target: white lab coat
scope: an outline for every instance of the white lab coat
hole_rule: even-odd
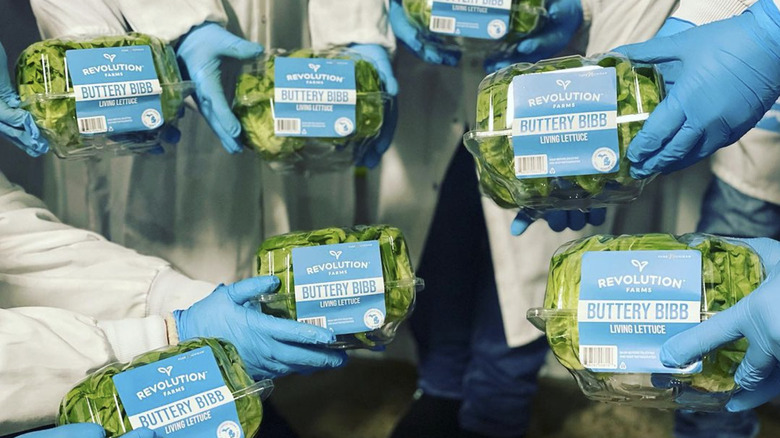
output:
[[[197,111],[188,111],[179,126],[183,136],[174,155],[125,157],[76,164],[49,158],[45,199],[63,220],[100,232],[113,241],[169,260],[186,274],[214,282],[229,282],[252,275],[254,270],[254,254],[263,237],[302,228],[352,224],[352,178],[349,172],[309,177],[283,176],[264,170],[259,158],[249,150],[239,155],[228,155]],[[71,34],[125,32],[125,21],[134,30],[174,40],[194,26],[208,20],[226,24],[230,31],[267,46],[293,49],[308,45],[307,0],[243,0],[190,2],[183,0],[86,0],[77,2],[61,0],[33,0],[32,4],[42,35],[47,38]],[[312,25],[312,34],[324,45],[353,42],[376,43],[392,48],[394,41],[384,22],[384,0],[310,0],[308,4],[317,20]]]
[[[63,224],[37,199],[11,183],[0,173],[0,388],[0,435],[52,424],[61,399],[71,387],[88,373],[112,361],[126,361],[143,352],[166,345],[168,340],[162,315],[188,306],[207,295],[216,286],[184,277],[163,260],[142,255],[107,241],[97,234]]]

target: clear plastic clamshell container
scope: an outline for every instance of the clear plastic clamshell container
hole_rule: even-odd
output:
[[[158,38],[140,33],[129,33],[125,35],[90,37],[68,37],[44,40],[31,45],[22,52],[16,66],[16,80],[22,108],[30,112],[54,153],[60,158],[71,159],[82,159],[106,153],[119,155],[133,153],[142,153],[157,147],[178,134],[174,129],[182,115],[184,101],[194,90],[192,83],[182,79],[173,49]],[[66,61],[66,52],[70,50],[110,48],[149,45],[161,89],[160,100],[163,122],[156,128],[114,134],[107,131],[105,126],[80,127],[76,109],[76,97]],[[81,133],[91,129],[98,133]]]
[[[610,372],[597,372],[585,367],[581,361],[578,310],[583,255],[589,252],[610,251],[659,251],[696,250],[701,252],[701,317],[702,321],[732,306],[751,292],[763,281],[764,271],[760,257],[744,243],[704,234],[689,234],[678,236],[667,234],[618,235],[598,235],[568,243],[559,248],[552,258],[543,308],[529,309],[527,316],[530,322],[543,331],[556,358],[575,378],[581,390],[588,398],[599,401],[619,403],[627,406],[720,411],[738,389],[733,376],[747,349],[747,342],[744,338],[726,345],[702,358],[701,371],[694,374]]]
[[[588,58],[573,56],[541,61],[535,64],[520,63],[509,66],[485,77],[479,87],[476,128],[464,135],[464,144],[475,159],[482,192],[504,208],[557,209],[584,209],[631,202],[637,198],[651,179],[635,180],[629,175],[630,163],[626,157],[628,146],[641,129],[645,120],[664,96],[664,83],[655,66],[635,64],[620,54],[611,53]],[[516,76],[580,68],[615,67],[617,79],[617,128],[619,152],[619,168],[618,172],[556,177],[518,178],[515,173],[515,157],[513,142],[513,120],[518,117],[513,106],[513,80]]]
[[[378,241],[385,289],[385,318],[381,326],[373,330],[355,333],[337,335],[335,343],[329,344],[330,348],[341,349],[373,348],[391,343],[401,323],[410,316],[415,306],[416,294],[424,289],[424,281],[415,276],[411,263],[406,242],[400,230],[386,225],[372,225],[347,228],[326,228],[313,231],[288,233],[267,239],[258,250],[258,275],[276,275],[281,281],[281,286],[278,292],[274,294],[260,295],[259,300],[263,313],[274,316],[294,320],[298,320],[295,290],[295,268],[293,264],[292,250],[296,248],[357,242]]]
[[[243,145],[255,149],[272,170],[282,172],[328,172],[346,169],[361,158],[382,131],[386,117],[392,109],[393,101],[373,64],[357,53],[346,48],[326,50],[301,49],[289,52],[279,49],[270,51],[244,65],[237,81],[233,106],[233,112],[241,123]],[[350,134],[325,137],[304,136],[301,120],[278,117],[275,113],[276,60],[280,58],[290,58],[346,60],[354,61],[356,94],[354,127]],[[283,136],[277,129],[289,130],[292,122],[294,126],[291,132],[285,132]]]
[[[108,365],[91,374],[68,392],[61,404],[56,425],[91,422],[101,425],[106,431],[106,438],[119,437],[133,429],[112,378],[123,372],[147,365],[203,347],[209,347],[213,353],[225,384],[233,396],[236,409],[244,437],[253,437],[259,429],[263,416],[263,401],[267,399],[274,387],[272,380],[254,381],[246,371],[244,364],[235,347],[227,341],[211,338],[194,338],[180,343],[175,346],[169,346],[137,356],[128,363],[116,363]]]
[[[524,38],[532,34],[544,26],[548,16],[546,8],[547,0],[511,0],[511,8],[509,14],[508,26],[503,23],[496,24],[490,23],[482,36],[462,36],[460,27],[456,23],[456,18],[434,15],[434,0],[403,0],[402,5],[408,21],[411,25],[417,29],[418,38],[425,44],[431,44],[443,50],[452,50],[465,51],[483,54],[489,56],[511,53]],[[494,1],[476,5],[466,5],[461,7],[473,7],[483,10],[502,2]],[[473,29],[475,23],[469,23],[464,27]]]

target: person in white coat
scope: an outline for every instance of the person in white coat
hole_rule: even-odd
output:
[[[48,157],[44,200],[62,220],[98,232],[115,242],[169,260],[184,273],[209,281],[237,280],[253,274],[254,253],[264,237],[300,228],[352,224],[352,174],[345,172],[305,178],[299,175],[284,176],[265,170],[258,156],[250,151],[236,154],[226,153],[239,151],[237,120],[224,111],[209,114],[208,107],[204,114],[212,121],[191,110],[180,121],[181,139],[171,153],[71,162]],[[227,30],[247,40],[273,48],[294,49],[309,46],[310,40],[318,47],[358,43],[378,45],[392,51],[395,43],[387,24],[384,0],[244,0],[170,1],[91,0],[31,0],[42,38],[79,34],[115,34],[131,30],[155,35],[175,44],[186,75],[194,78],[196,65],[182,52],[188,39],[195,50],[184,51],[196,56],[216,41],[196,39],[193,30],[208,22],[226,26]],[[205,90],[216,105],[229,103],[231,96],[220,98],[213,85]],[[210,67],[216,68],[218,59],[212,59]],[[224,123],[232,118],[236,124]],[[228,94],[233,86],[226,84]]]
[[[402,194],[383,192],[379,199],[380,218],[391,217],[394,224],[409,224],[416,238],[410,239],[413,253],[421,256],[420,275],[426,279],[427,290],[421,294],[412,322],[420,358],[417,399],[396,428],[393,438],[450,436],[471,437],[523,437],[528,425],[531,402],[535,394],[537,373],[544,360],[546,348],[542,335],[525,320],[526,309],[542,305],[550,257],[558,246],[575,238],[609,230],[609,226],[553,234],[545,223],[532,224],[522,236],[513,239],[509,233],[517,212],[501,209],[485,198],[479,199],[473,162],[460,143],[465,128],[473,122],[477,84],[484,75],[482,59],[463,54],[459,69],[416,61],[408,51],[398,50],[396,61],[401,106],[399,127],[393,146],[383,158],[382,178],[415,191],[416,215],[409,215],[409,203]],[[588,43],[587,53],[605,52],[618,44],[645,40],[656,32],[675,5],[676,1],[586,1],[551,1],[547,6],[557,5],[553,20],[573,19],[572,8],[579,13],[580,43]],[[554,21],[554,25],[525,45],[517,60],[534,60],[554,54],[568,44],[578,27]],[[425,59],[438,63],[451,61],[451,53],[439,54],[397,31],[396,19],[390,18],[399,39]]]

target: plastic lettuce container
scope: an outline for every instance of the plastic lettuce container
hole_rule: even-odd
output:
[[[16,76],[18,91],[22,102],[21,107],[30,112],[55,154],[61,158],[81,158],[94,156],[104,151],[116,154],[141,153],[158,146],[163,139],[162,135],[170,126],[175,126],[182,113],[184,99],[193,91],[192,82],[182,80],[173,49],[158,38],[140,33],[129,33],[125,35],[93,37],[69,37],[45,40],[32,44],[21,53],[16,66]],[[106,127],[89,122],[79,122],[77,117],[75,92],[66,61],[66,52],[70,50],[114,48],[127,46],[149,46],[161,89],[160,100],[163,122],[154,129],[146,129],[112,134],[108,131],[93,133],[81,133],[81,131],[99,131]]]
[[[386,111],[391,110],[392,100],[385,90],[385,86],[373,64],[355,52],[342,48],[323,51],[304,49],[288,52],[281,50],[273,50],[244,65],[237,81],[233,110],[242,125],[242,138],[244,145],[256,150],[271,169],[282,172],[327,172],[348,168],[365,153],[368,148],[379,136],[384,123]],[[350,121],[347,130],[341,130],[336,126],[309,132],[305,121],[297,114],[282,117],[274,112],[277,107],[276,65],[279,58],[299,58],[317,60],[318,64],[326,60],[341,60],[354,62],[355,99],[354,106],[354,127]],[[328,71],[321,65],[303,62],[302,75],[316,75]],[[332,82],[314,80],[325,88],[332,88]],[[307,114],[301,117],[309,117],[312,113],[311,108]],[[313,136],[326,131],[325,135]],[[311,81],[301,79],[300,83]],[[309,108],[318,107],[309,104]]]
[[[166,367],[158,366],[159,361],[187,353],[203,347],[209,348],[213,354],[227,389],[232,394],[240,425],[233,424],[233,435],[227,434],[218,436],[239,436],[235,428],[240,427],[245,437],[253,437],[259,429],[263,415],[262,401],[266,399],[273,389],[273,383],[269,380],[255,382],[246,371],[243,362],[234,346],[226,341],[209,338],[197,338],[139,355],[128,363],[114,363],[102,368],[88,376],[67,393],[61,404],[57,420],[58,425],[89,422],[101,425],[105,430],[108,438],[121,436],[134,428],[113,379],[121,373],[147,366],[152,368],[152,375],[162,380],[156,384],[149,379],[148,384],[160,390],[168,390],[173,394],[189,385],[166,386],[166,382],[187,377],[178,375],[179,363]],[[193,418],[203,421],[203,417],[196,415],[192,417],[182,416],[182,420],[194,424]],[[213,432],[206,434],[200,431],[186,435],[198,437],[214,436]],[[149,428],[158,429],[167,426],[158,424]],[[199,383],[190,376],[193,387]],[[226,424],[219,424],[220,429]]]
[[[482,192],[503,208],[564,209],[583,209],[630,202],[637,198],[650,179],[636,180],[629,175],[630,164],[626,156],[628,145],[640,130],[645,120],[664,96],[663,80],[654,66],[634,64],[620,54],[607,54],[588,58],[573,56],[547,60],[534,64],[514,64],[487,76],[479,85],[476,128],[464,135],[464,143],[475,159]],[[554,176],[551,163],[546,172],[542,168],[543,177],[518,178],[513,141],[513,121],[522,114],[514,114],[513,98],[514,78],[525,75],[574,69],[586,70],[611,67],[615,68],[617,95],[617,137],[618,153],[611,152],[619,166],[616,171],[568,176]],[[558,81],[559,91],[565,94],[566,86],[572,85],[568,81]],[[547,150],[552,151],[561,145],[554,144]]]
[[[589,284],[582,269],[584,257],[597,253],[636,251],[627,272],[633,272],[630,279],[652,272],[652,265],[660,260],[649,255],[658,251],[666,260],[687,250],[699,251],[701,256],[701,293],[695,305],[700,305],[700,318],[704,320],[732,306],[750,293],[762,282],[764,275],[761,259],[752,249],[743,243],[705,234],[688,234],[680,236],[665,234],[612,236],[598,235],[574,241],[560,247],[551,260],[544,307],[528,310],[528,319],[545,333],[550,346],[558,361],[571,372],[585,396],[594,400],[619,403],[631,406],[717,411],[722,409],[737,389],[734,380],[734,374],[747,349],[747,340],[743,338],[727,345],[704,357],[699,370],[689,374],[674,371],[650,373],[632,372],[613,365],[614,371],[607,372],[582,365],[594,358],[594,350],[581,348],[582,319],[578,312],[589,312],[579,305],[582,284]],[[606,343],[615,342],[621,334],[610,335]],[[599,298],[607,298],[607,292],[599,292]],[[668,270],[663,271],[671,277],[675,275]],[[672,324],[665,324],[665,330],[669,330]],[[679,263],[680,256],[671,263]]]
[[[448,10],[454,8],[486,11],[490,8],[500,8],[500,3],[509,8],[508,21],[505,16],[494,22],[489,18],[481,20],[479,14],[468,16],[448,13],[434,12],[434,0],[403,0],[402,5],[408,21],[418,30],[418,37],[423,43],[432,44],[442,49],[468,51],[490,55],[510,52],[527,36],[535,32],[543,26],[547,17],[546,0],[495,0],[480,2],[463,2],[471,5],[447,4],[450,2],[442,2],[441,7]],[[493,18],[498,18],[501,14],[495,15],[498,9],[492,9]],[[481,30],[475,31],[478,26]]]
[[[257,253],[258,275],[277,275],[281,281],[281,286],[277,293],[259,296],[262,312],[273,316],[307,322],[334,330],[337,339],[329,347],[340,349],[371,348],[388,344],[393,340],[399,326],[413,311],[416,295],[424,286],[422,279],[415,277],[405,240],[399,229],[385,225],[372,225],[347,228],[326,228],[314,231],[294,232],[273,237],[262,243]],[[370,242],[378,247],[379,266],[372,266],[384,283],[384,318],[379,319],[373,329],[352,330],[339,329],[345,325],[336,325],[345,318],[345,313],[336,313],[333,318],[302,317],[300,309],[301,304],[297,302],[296,273],[299,287],[306,280],[303,276],[311,268],[322,266],[327,279],[337,281],[348,277],[349,270],[344,263],[356,265],[355,260],[361,263],[372,259],[364,253],[361,257],[352,254],[359,249],[349,248]],[[293,264],[298,256],[296,252],[304,248],[320,246],[325,254],[323,261],[298,267]],[[362,309],[357,314],[357,320],[361,319],[364,314]],[[352,299],[355,294],[341,295]],[[333,263],[342,262],[342,265],[327,265]],[[377,299],[382,300],[381,295],[374,295]],[[302,264],[305,259],[297,258]],[[375,302],[370,308],[378,307]],[[370,311],[365,313],[367,317],[371,315]]]

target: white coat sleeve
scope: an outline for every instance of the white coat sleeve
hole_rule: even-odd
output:
[[[64,310],[51,308],[20,308],[16,309],[0,309],[0,415],[0,436],[54,423],[60,401],[71,388],[89,373],[111,362],[130,360],[133,356],[167,345],[164,320],[158,316],[132,320],[98,322],[91,318]],[[132,331],[134,335],[132,344],[117,343],[117,339],[112,336],[119,331]]]
[[[67,35],[94,35],[117,34],[130,30],[154,35],[167,41],[173,41],[186,33],[193,27],[208,21],[216,22],[224,25],[227,21],[227,16],[220,0],[200,0],[196,1],[182,0],[31,0],[31,5],[43,38],[55,38]]]
[[[681,0],[678,9],[674,12],[673,17],[690,22],[698,26],[712,22],[729,18],[741,14],[758,0]]]
[[[177,39],[185,34],[193,27],[208,21],[215,22],[225,26],[227,22],[227,14],[220,0],[105,0],[118,9],[133,31],[151,34],[170,42]]]
[[[160,259],[141,255],[136,252],[112,243],[95,233],[74,228],[62,223],[37,199],[11,183],[0,172],[0,308],[38,306],[65,309],[98,319],[142,318],[151,315],[163,315],[177,309],[185,308],[207,295],[214,289],[215,285],[190,279],[172,269],[168,263]]]
[[[395,48],[395,38],[388,20],[388,0],[309,0],[309,25],[313,49],[325,49],[336,46],[347,45],[352,43],[381,45],[392,52]]]
[[[619,0],[582,0],[586,15],[589,20],[589,30],[587,54],[605,53],[620,45],[641,42],[654,36],[678,5],[678,0],[635,0],[631,1]]]

